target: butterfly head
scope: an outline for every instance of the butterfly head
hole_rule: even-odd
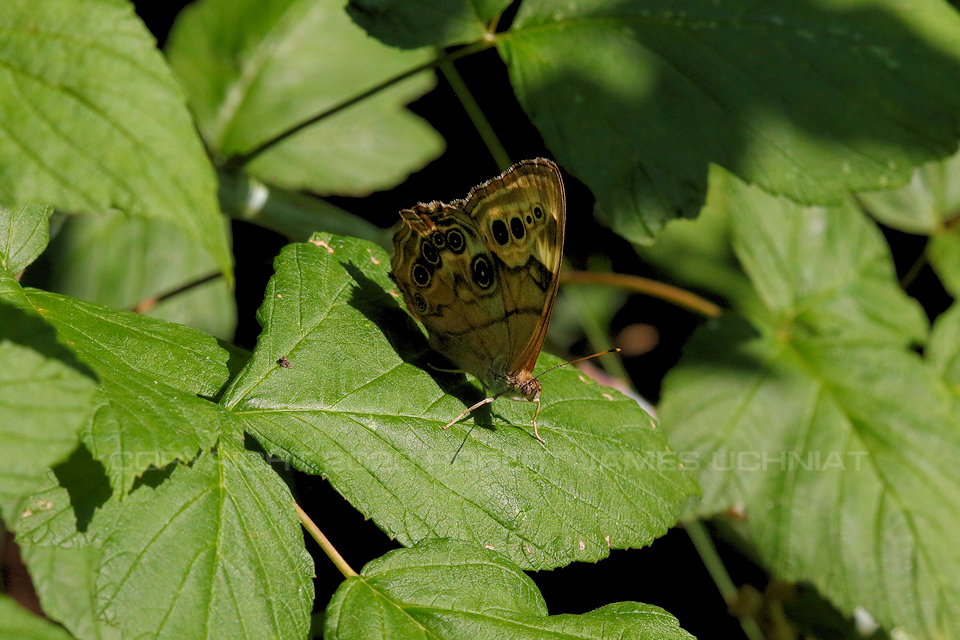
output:
[[[521,397],[528,400],[534,401],[539,399],[541,388],[541,384],[539,380],[531,376],[529,371],[524,370],[517,374],[506,376],[506,380],[512,389],[519,391]]]

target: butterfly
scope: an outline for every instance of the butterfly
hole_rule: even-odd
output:
[[[534,438],[544,443],[537,430],[541,385],[532,373],[544,341],[557,294],[565,231],[565,191],[557,164],[543,158],[521,161],[499,176],[472,189],[464,201],[422,203],[400,212],[402,223],[395,234],[390,276],[399,288],[409,311],[427,328],[430,346],[464,371],[477,377],[490,394],[443,427],[447,428],[481,406],[507,393],[517,393],[516,399],[537,403],[533,418]]]

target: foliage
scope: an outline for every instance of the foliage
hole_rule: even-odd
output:
[[[888,631],[923,639],[960,636],[960,310],[927,311],[898,284],[890,246],[868,213],[889,228],[930,237],[925,258],[949,295],[960,293],[960,156],[953,156],[960,134],[960,14],[941,0],[664,2],[523,0],[514,12],[503,0],[408,3],[386,0],[200,1],[180,12],[163,55],[127,0],[8,0],[0,8],[0,380],[0,516],[16,537],[50,625],[1,598],[0,635],[92,638],[305,637],[314,606],[325,607],[324,634],[330,637],[690,637],[678,619],[657,605],[622,601],[580,614],[551,615],[527,570],[551,569],[650,544],[678,522],[743,515],[743,545],[778,579],[807,583],[841,612],[835,637],[851,637],[850,617],[865,610]],[[501,400],[448,429],[439,428],[481,396],[476,381],[440,369],[421,329],[396,300],[381,229],[289,189],[352,197],[393,187],[442,153],[442,136],[405,105],[434,87],[437,67],[457,86],[455,60],[500,58],[514,95],[558,163],[596,196],[596,220],[578,209],[577,228],[606,223],[664,276],[724,299],[729,310],[699,327],[664,381],[657,422],[627,396],[566,367],[545,378],[539,444],[530,435],[531,405]],[[312,566],[293,501],[291,469],[322,477],[402,547],[351,572],[336,593],[313,593]],[[252,353],[228,343],[236,322],[230,230],[223,213],[298,234],[277,258],[257,318],[263,330]],[[592,335],[613,316],[618,295],[583,295],[606,309],[585,310]],[[467,95],[460,94],[495,156],[499,145]],[[559,310],[565,335],[576,334],[571,302]],[[43,264],[50,268],[45,288],[24,285]],[[179,292],[215,269],[223,278]],[[538,372],[563,361],[543,353]]]

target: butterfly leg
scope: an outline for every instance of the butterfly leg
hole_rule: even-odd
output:
[[[535,412],[533,418],[533,424],[534,436],[541,444],[546,444],[545,440],[541,437],[539,435],[537,431],[537,425],[536,420],[540,410],[541,406],[539,395],[534,399],[536,406]]]
[[[492,403],[497,397],[488,397],[478,402],[465,410],[450,422],[441,428],[445,430],[469,414],[476,409],[486,404]]]

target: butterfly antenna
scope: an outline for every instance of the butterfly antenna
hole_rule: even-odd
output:
[[[611,353],[618,353],[622,350],[616,347],[590,355],[578,358],[552,367],[538,374],[534,379],[537,379],[546,374],[558,368],[608,354]]]

